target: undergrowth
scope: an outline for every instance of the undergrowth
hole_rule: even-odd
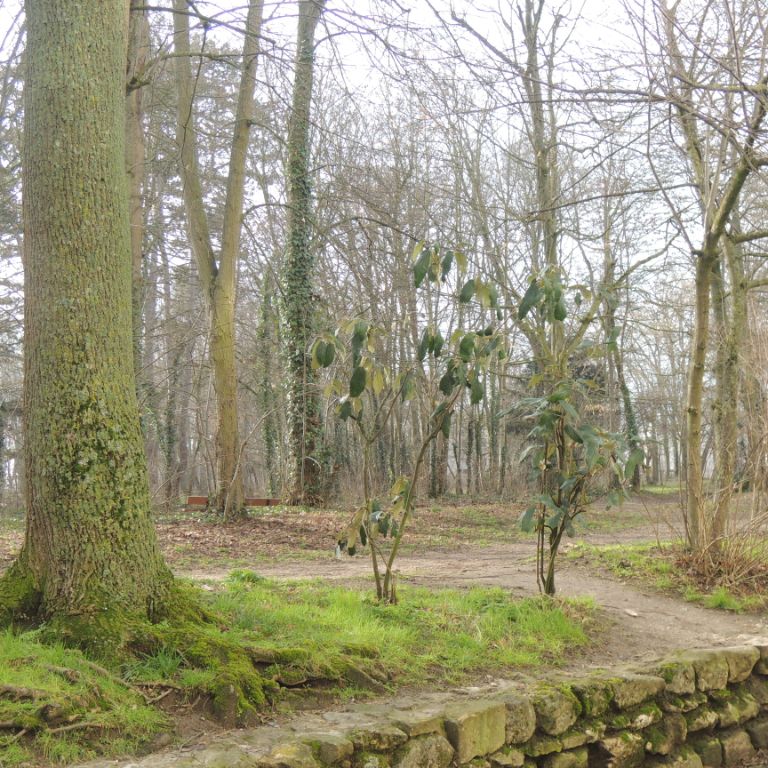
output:
[[[53,763],[66,763],[90,758],[100,754],[134,752],[158,732],[169,727],[169,720],[160,710],[147,704],[143,696],[101,667],[87,660],[82,653],[59,646],[39,643],[33,631],[18,636],[6,630],[0,634],[0,764],[5,768],[26,763],[37,757]]]
[[[740,557],[732,563],[724,560],[720,568],[703,575],[693,556],[679,543],[602,545],[597,546],[580,543],[574,546],[567,556],[572,559],[599,563],[621,578],[646,584],[667,593],[680,596],[687,601],[700,603],[708,608],[739,612],[758,611],[768,606],[768,555],[763,544],[758,546],[747,559]]]
[[[252,692],[255,704],[264,705],[264,692],[274,705],[282,691],[321,690],[341,698],[382,693],[403,685],[454,684],[482,672],[505,673],[520,666],[553,665],[566,661],[576,648],[587,645],[595,611],[592,602],[534,598],[514,601],[503,589],[438,590],[401,587],[399,605],[377,604],[367,593],[314,581],[277,583],[248,572],[238,572],[219,590],[205,596],[208,608],[220,623],[195,627],[194,634],[182,639],[160,623],[119,669],[106,669],[88,660],[80,651],[42,643],[40,631],[0,634],[0,765],[5,768],[44,763],[73,763],[94,757],[133,754],[156,734],[173,729],[170,719],[151,704],[170,692],[181,701],[208,697],[215,712],[215,695],[227,675],[238,682],[238,690],[249,696],[247,681],[255,675],[260,687]],[[231,648],[242,648],[243,654],[233,658]]]

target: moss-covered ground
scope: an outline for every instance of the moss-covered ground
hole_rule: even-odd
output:
[[[135,753],[159,734],[173,731],[172,706],[165,715],[160,707],[172,700],[178,703],[201,701],[226,722],[248,724],[260,708],[279,706],[317,691],[340,698],[379,694],[413,684],[454,684],[480,673],[508,674],[518,668],[557,664],[588,643],[595,612],[591,602],[536,599],[513,600],[503,589],[431,590],[401,587],[399,605],[383,605],[372,600],[369,593],[314,581],[278,583],[244,570],[201,599],[216,623],[147,625],[126,636],[124,649],[106,669],[107,662],[93,663],[79,651],[41,642],[45,630],[0,634],[0,764],[4,767],[80,762],[93,756]]]

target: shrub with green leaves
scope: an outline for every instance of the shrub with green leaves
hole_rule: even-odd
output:
[[[599,479],[607,473],[615,478],[615,488],[611,493],[611,501],[617,503],[625,492],[625,477],[631,477],[635,467],[643,458],[642,449],[627,451],[620,436],[588,421],[582,412],[583,403],[587,402],[592,382],[573,376],[568,362],[583,345],[584,334],[593,317],[598,297],[592,297],[592,306],[579,320],[575,332],[567,336],[565,324],[568,317],[567,287],[559,270],[551,269],[532,279],[518,309],[518,319],[523,322],[530,313],[534,313],[543,341],[538,351],[537,372],[530,383],[537,393],[524,399],[515,407],[534,423],[527,437],[530,442],[521,459],[530,461],[538,491],[521,517],[522,530],[537,533],[537,581],[541,590],[548,595],[555,594],[555,571],[557,554],[564,535],[574,535],[574,520],[583,512]],[[578,307],[587,291],[580,287],[573,304]]]
[[[415,359],[394,371],[380,362],[379,345],[381,332],[366,319],[356,318],[347,322],[335,333],[321,335],[313,344],[312,357],[314,367],[328,367],[337,361],[337,376],[330,382],[328,391],[337,398],[337,414],[343,421],[351,421],[357,429],[363,445],[363,466],[364,502],[357,511],[340,542],[340,548],[354,554],[358,543],[369,546],[378,599],[393,603],[397,600],[393,572],[394,563],[414,505],[414,492],[430,445],[441,433],[447,439],[450,433],[452,413],[465,393],[472,405],[481,402],[485,395],[485,376],[491,357],[505,354],[503,338],[493,321],[500,318],[497,291],[493,285],[476,277],[465,281],[459,293],[459,302],[478,301],[481,311],[479,315],[491,314],[477,329],[458,327],[446,339],[441,328],[435,325],[424,327]],[[433,410],[410,475],[397,478],[390,490],[388,504],[375,497],[370,484],[371,454],[392,415],[396,403],[414,399],[417,394],[432,402]],[[419,289],[425,281],[444,284],[455,265],[461,280],[467,268],[466,257],[459,251],[418,243],[413,253],[414,288]],[[437,372],[437,390],[433,388],[423,369],[427,361]],[[388,537],[391,542],[387,552],[383,543]]]

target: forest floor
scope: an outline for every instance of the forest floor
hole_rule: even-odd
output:
[[[629,545],[680,540],[681,527],[677,495],[642,493],[612,511],[596,507],[583,522],[576,537],[563,545],[557,575],[558,593],[565,597],[590,596],[599,607],[605,628],[593,646],[580,652],[559,669],[576,671],[656,658],[673,649],[754,643],[768,644],[768,610],[746,613],[712,610],[637,581],[630,571],[625,579],[603,566],[598,558],[574,555],[593,545]],[[203,513],[189,512],[158,521],[159,539],[166,559],[177,574],[212,589],[235,569],[248,569],[271,579],[321,579],[363,590],[374,590],[368,552],[338,558],[334,552],[337,538],[351,518],[351,511],[285,509],[277,507],[256,511],[246,520],[225,525]],[[521,533],[517,523],[522,507],[512,503],[470,503],[459,501],[419,507],[403,541],[407,542],[397,563],[398,583],[431,587],[498,586],[520,597],[537,594],[534,537]],[[10,563],[23,538],[21,521],[0,516],[0,573]],[[196,718],[182,726],[183,736],[193,742],[208,741],[219,730],[214,724]],[[333,700],[324,703],[325,707],[343,706]]]
[[[590,596],[614,626],[595,653],[595,661],[602,665],[616,661],[633,661],[677,648],[740,643],[758,637],[768,644],[768,612],[744,613],[711,610],[637,582],[630,574],[620,579],[591,557],[568,557],[570,551],[582,545],[613,545],[679,541],[682,528],[677,495],[643,493],[609,511],[596,505],[577,530],[577,537],[563,543],[557,575],[558,593],[564,596]],[[274,507],[256,511],[247,520],[225,524],[201,512],[184,512],[172,518],[159,518],[157,526],[161,547],[170,566],[179,575],[204,584],[222,581],[234,569],[248,569],[275,580],[317,578],[363,589],[374,589],[368,552],[338,558],[335,553],[336,540],[352,516],[350,511]],[[408,530],[396,567],[399,583],[431,587],[500,586],[520,596],[537,594],[534,537],[519,532],[520,503],[470,503],[459,501],[418,507]],[[0,572],[11,563],[24,534],[19,520],[0,517]],[[590,664],[589,654],[576,663]]]

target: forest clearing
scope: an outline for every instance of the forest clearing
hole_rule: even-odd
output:
[[[725,768],[764,761],[768,740],[768,275],[765,255],[768,152],[768,9],[753,0],[596,0],[577,8],[545,0],[161,0],[0,0],[0,768],[43,767],[121,760],[149,768]]]

